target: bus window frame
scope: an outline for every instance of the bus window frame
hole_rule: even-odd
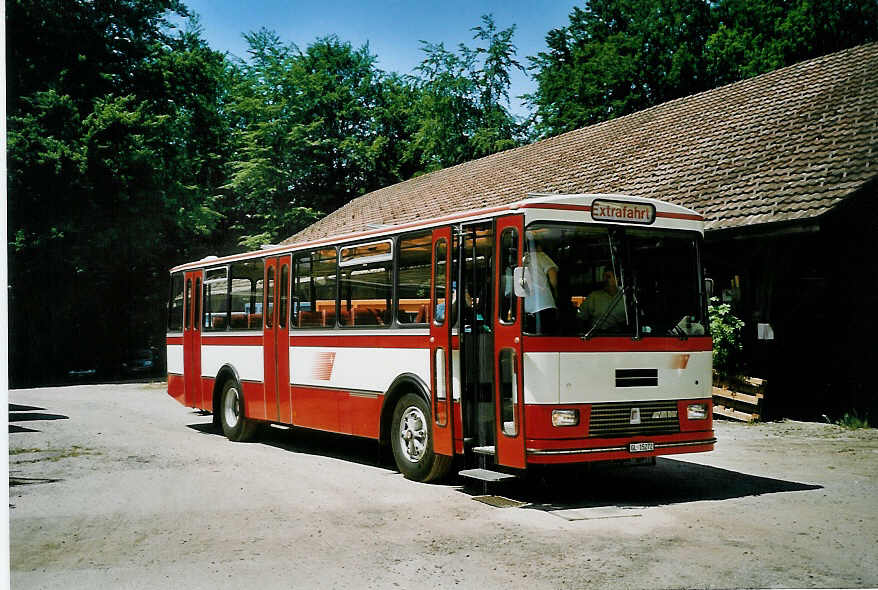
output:
[[[174,299],[174,283],[175,277],[179,277],[180,283],[180,291],[181,301],[185,296],[185,273],[181,271],[170,273],[168,299],[166,317],[166,334],[183,334],[184,327],[185,300],[181,306],[179,318],[179,328],[175,325],[173,330],[171,327],[171,321]]]
[[[433,316],[431,312],[432,302],[432,232],[433,228],[413,230],[394,235],[396,241],[394,259],[394,274],[393,278],[394,294],[394,304],[393,327],[403,329],[420,329],[429,328],[432,322]],[[398,254],[402,252],[399,242],[404,239],[420,236],[426,238],[429,249],[427,264],[428,268],[427,276],[429,277],[427,288],[428,288],[427,307],[427,319],[422,322],[410,322],[412,323],[399,322],[399,308],[400,298],[399,287],[400,279],[399,274],[401,267]]]
[[[202,331],[214,333],[220,333],[230,330],[230,308],[231,304],[230,295],[231,277],[229,264],[203,268],[203,274],[205,278],[211,271],[225,269],[226,273],[225,300],[226,305],[225,318],[225,327],[222,329],[212,329],[205,330],[205,325],[202,319]],[[202,318],[206,312],[206,309],[203,302],[206,301],[205,293],[202,293]],[[207,290],[207,282],[205,279],[202,283],[202,289]]]
[[[342,245],[335,243],[290,252],[290,308],[288,322],[289,328],[296,331],[317,330],[323,331],[330,330],[339,329],[338,318],[340,307],[339,274],[339,253]],[[309,261],[309,268],[311,272],[309,279],[313,277],[314,255],[318,251],[335,249],[334,311],[332,325],[314,326],[307,326],[303,327],[298,325],[301,312],[301,301],[296,298],[296,291],[297,281],[299,277],[297,260],[306,257]],[[292,308],[295,303],[296,312],[292,314]],[[309,297],[309,306],[311,301]]]
[[[396,302],[396,288],[395,284],[396,262],[396,249],[395,239],[398,235],[394,234],[388,237],[378,240],[373,239],[346,243],[336,243],[336,309],[334,329],[347,330],[382,330],[396,327],[396,316],[391,317],[390,323],[378,325],[362,325],[342,324],[340,320],[343,308],[341,280],[342,269],[366,264],[367,265],[389,261],[391,265],[390,270],[390,283],[391,291],[390,304],[386,311],[394,312]],[[342,262],[342,252],[346,249],[377,244],[388,243],[391,249],[390,254],[383,254],[375,256],[365,256]]]

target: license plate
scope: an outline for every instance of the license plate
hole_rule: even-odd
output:
[[[640,442],[638,443],[629,443],[629,453],[648,452],[654,450],[654,442]]]

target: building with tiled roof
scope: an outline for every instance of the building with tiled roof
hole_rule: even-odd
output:
[[[355,199],[289,239],[289,243],[443,215],[462,210],[518,201],[531,192],[586,193],[622,193],[665,200],[697,210],[706,216],[707,231],[817,218],[850,196],[876,175],[876,139],[878,135],[878,44],[870,44],[800,63],[764,75],[666,103],[622,117],[404,181],[372,192]]]
[[[817,418],[856,409],[878,419],[878,396],[872,369],[878,365],[878,350],[873,337],[878,329],[878,44],[872,43],[797,64],[773,72],[415,178],[361,196],[285,241],[293,243],[518,201],[530,193],[619,193],[661,199],[693,209],[706,216],[705,270],[716,282],[716,294],[746,323],[742,372],[769,379],[765,409],[769,415]]]

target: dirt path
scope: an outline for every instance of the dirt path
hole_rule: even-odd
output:
[[[500,490],[504,496],[528,503],[520,508],[495,508],[476,501],[456,483],[429,485],[406,481],[390,465],[378,463],[377,445],[369,441],[300,430],[272,430],[258,443],[234,445],[212,431],[210,418],[181,407],[164,393],[163,384],[125,384],[10,391],[10,473],[11,575],[13,588],[300,588],[504,588],[877,587],[878,578],[878,431],[847,431],[835,426],[789,422],[750,426],[717,422],[719,443],[714,453],[661,459],[655,467],[554,473]]]

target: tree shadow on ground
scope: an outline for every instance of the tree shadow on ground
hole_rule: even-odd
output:
[[[69,419],[69,417],[64,415],[40,412],[34,410],[45,410],[45,408],[33,406],[29,406],[9,403],[8,426],[8,433],[39,432],[39,430],[14,424],[18,422],[43,421]]]
[[[770,494],[822,489],[822,486],[770,478],[684,461],[666,458],[658,458],[655,465],[634,467],[602,465],[543,470],[494,490],[508,498],[528,503],[527,508],[548,511],[577,508],[615,507],[619,508],[650,507],[702,501],[716,501]]]
[[[69,417],[64,415],[33,412],[26,413],[18,412],[9,412],[9,422],[36,421],[69,419]]]
[[[36,410],[45,410],[45,408],[33,406],[29,406],[11,403],[9,403],[9,412],[20,412]]]

